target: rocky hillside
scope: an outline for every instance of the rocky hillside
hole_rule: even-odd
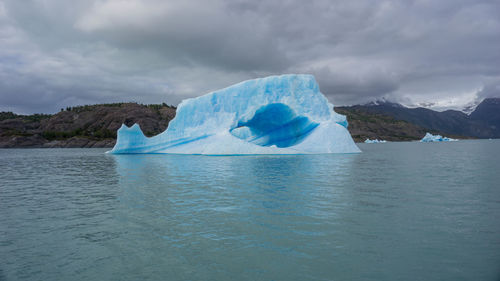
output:
[[[155,135],[163,131],[167,128],[169,121],[175,117],[175,107],[164,104],[158,105],[142,105],[134,103],[116,103],[112,104],[91,105],[68,108],[54,115],[46,115],[38,114],[26,116],[7,112],[0,113],[0,147],[6,148],[11,147],[110,147],[114,145],[118,128],[123,124],[130,125],[138,123],[147,136]]]
[[[116,132],[122,123],[129,126],[137,122],[148,137],[162,132],[167,128],[168,124],[175,116],[175,107],[164,104],[158,105],[144,105],[133,103],[115,103],[67,108],[56,114],[50,115],[40,114],[28,115],[19,115],[9,112],[0,112],[0,148],[21,147],[112,147],[116,139]],[[334,108],[338,113],[346,115],[349,123],[349,130],[355,141],[361,142],[368,138],[373,139],[382,139],[390,141],[400,141],[419,140],[428,132],[455,138],[495,138],[500,137],[500,99],[485,99],[470,115],[457,111],[438,112],[422,108],[407,108],[401,105],[392,103],[383,103]]]
[[[348,122],[348,129],[355,142],[362,142],[367,139],[378,139],[390,141],[406,141],[419,140],[424,136],[426,132],[439,133],[441,132],[434,130],[430,130],[403,120],[398,120],[390,116],[382,114],[371,113],[359,108],[353,107],[336,107],[335,112],[346,115]]]

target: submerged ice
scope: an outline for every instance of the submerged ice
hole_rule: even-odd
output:
[[[170,122],[167,130],[160,134],[149,138],[145,136],[137,123],[130,127],[123,125],[118,131],[117,143],[110,153],[164,153],[221,155],[234,154],[297,154],[320,153],[350,153],[359,152],[347,129],[347,122],[345,116],[335,113],[333,107],[319,90],[318,85],[312,75],[281,75],[246,81],[196,98],[184,100],[178,107],[175,118]]]
[[[457,141],[457,139],[450,138],[441,136],[442,135],[433,135],[427,132],[425,136],[419,141],[422,142],[438,142],[453,141]]]

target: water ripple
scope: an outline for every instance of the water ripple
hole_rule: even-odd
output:
[[[217,157],[169,155],[107,155],[98,149],[0,150],[0,280],[250,280],[472,280],[493,280],[500,275],[500,225],[497,220],[500,209],[499,141],[462,141],[448,144],[390,143],[382,145],[362,145],[362,154]]]

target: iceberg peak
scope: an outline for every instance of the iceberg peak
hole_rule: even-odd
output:
[[[360,152],[354,143],[347,129],[347,121],[345,116],[335,113],[332,105],[320,91],[313,75],[288,74],[245,81],[223,89],[215,91],[199,97],[184,100],[178,106],[175,118],[170,122],[167,130],[160,134],[149,138],[145,136],[137,124],[130,127],[123,125],[118,131],[117,143],[110,153],[162,153],[222,155],[233,154],[298,154],[321,153],[349,153]]]

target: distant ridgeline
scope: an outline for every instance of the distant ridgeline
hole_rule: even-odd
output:
[[[367,138],[377,138],[391,141],[408,140],[419,140],[428,132],[435,134],[446,135],[453,138],[500,138],[500,98],[487,98],[480,103],[472,113],[468,115],[460,111],[450,110],[439,112],[424,108],[408,108],[396,103],[384,102],[375,104],[350,106],[346,107],[336,107],[335,109],[338,113],[346,115],[349,123],[349,129],[353,137],[357,141],[361,141]]]
[[[134,103],[114,103],[69,107],[56,114],[44,114],[20,115],[10,112],[0,112],[0,147],[4,148],[13,147],[113,147],[116,139],[116,132],[122,123],[129,126],[138,123],[147,136],[152,136],[163,132],[175,115],[176,107],[165,104],[157,104],[145,105]],[[393,103],[381,103],[370,105],[359,105],[344,107],[335,107],[336,112],[346,115],[349,124],[348,128],[355,141],[362,142],[366,139],[382,139],[390,141],[401,141],[420,140],[427,132],[444,135],[454,138],[500,138],[500,98],[488,98],[478,105],[474,112],[469,115],[459,111],[450,110],[439,112],[423,108],[407,108],[401,105]]]

